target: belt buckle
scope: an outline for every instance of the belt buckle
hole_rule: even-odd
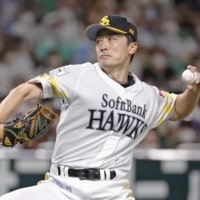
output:
[[[81,169],[80,171],[79,169],[79,173],[78,176],[80,180],[87,180],[87,171],[85,169]]]
[[[79,176],[80,180],[100,180],[100,176],[99,171],[98,169],[90,168],[88,169],[81,169],[79,172]]]

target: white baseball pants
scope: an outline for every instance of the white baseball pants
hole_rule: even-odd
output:
[[[13,191],[2,196],[0,200],[28,200],[26,199],[33,200],[39,199],[46,200],[102,200],[136,200],[132,195],[132,191],[128,188],[128,180],[121,180],[99,181],[81,180],[78,178],[71,178],[69,177],[64,179],[63,177],[51,177],[47,180],[42,181],[37,185],[20,189]]]

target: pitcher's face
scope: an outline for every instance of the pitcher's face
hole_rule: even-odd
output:
[[[130,58],[133,53],[134,53],[133,48],[133,43],[128,44],[127,37],[124,35],[117,34],[113,33],[107,34],[106,33],[98,36],[97,35],[96,42],[96,48],[97,58],[99,63],[101,67],[105,67],[122,66],[126,65],[130,63]],[[135,48],[135,52],[136,50],[138,48]]]

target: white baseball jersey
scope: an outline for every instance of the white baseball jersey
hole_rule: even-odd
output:
[[[134,147],[140,142],[151,129],[156,127],[169,117],[172,113],[176,95],[161,91],[154,87],[140,81],[137,77],[132,74],[135,80],[134,84],[125,88],[107,76],[101,69],[98,64],[85,63],[81,65],[70,65],[61,67],[53,70],[46,74],[34,78],[29,82],[39,82],[43,86],[43,98],[60,97],[62,101],[61,115],[59,123],[57,127],[57,136],[52,157],[52,164],[48,179],[35,186],[19,189],[0,197],[1,200],[20,200],[28,195],[30,200],[41,199],[56,200],[54,199],[67,200],[84,200],[89,199],[94,200],[98,199],[117,200],[135,200],[128,183],[127,176],[131,166],[132,156]],[[99,168],[100,176],[102,178],[97,181],[87,180],[82,180],[80,176],[76,178],[69,176],[69,167],[66,171],[66,166],[73,168]],[[111,171],[117,174],[111,181]],[[64,168],[59,168],[62,173],[58,173],[58,166]]]
[[[134,75],[135,84],[125,88],[105,74],[101,69],[97,63],[93,64],[88,62],[80,65],[69,65],[54,69],[47,74],[44,74],[33,79],[29,82],[40,82],[43,88],[43,97],[48,98],[56,96],[61,98],[62,102],[60,121],[57,127],[57,137],[55,142],[55,146],[52,158],[52,163],[56,163],[65,165],[76,168],[87,168],[91,167],[107,169],[118,169],[126,175],[131,166],[132,156],[134,147],[145,137],[149,130],[158,126],[172,114],[176,95],[164,91],[160,91],[155,87],[142,82]]]

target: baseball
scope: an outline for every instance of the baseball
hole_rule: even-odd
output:
[[[186,69],[182,74],[182,81],[187,84],[192,84],[196,81],[197,75],[197,73],[195,72],[193,72],[188,69]]]

